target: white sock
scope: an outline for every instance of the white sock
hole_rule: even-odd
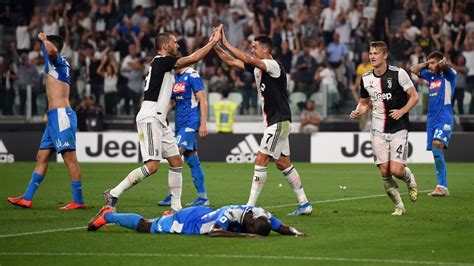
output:
[[[266,181],[267,177],[267,167],[255,165],[254,170],[254,174],[252,184],[251,191],[249,199],[247,203],[247,205],[253,206],[255,205],[260,194]]]
[[[110,191],[110,194],[114,197],[115,197],[119,198],[122,193],[143,180],[150,175],[150,174],[146,166],[144,165],[143,167],[137,168],[130,172],[126,178],[122,181],[114,188]]]
[[[169,191],[171,195],[171,208],[176,211],[182,209],[181,199],[182,189],[182,173],[183,167],[169,167],[168,175],[168,179]]]
[[[288,183],[295,193],[297,197],[299,204],[304,204],[308,202],[308,200],[305,194],[301,180],[299,175],[297,171],[292,164],[291,166],[281,171],[287,180]]]
[[[208,193],[197,193],[197,195],[199,198],[208,199],[207,194]]]
[[[403,206],[403,205],[398,188],[398,186],[395,180],[390,176],[388,177],[382,177],[383,183],[387,194],[392,201],[396,206]]]

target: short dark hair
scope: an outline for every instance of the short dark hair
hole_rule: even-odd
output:
[[[223,89],[221,93],[223,98],[227,98],[229,96],[230,92],[231,91],[227,89]]]
[[[49,41],[57,48],[58,52],[59,53],[60,53],[63,47],[64,43],[64,41],[62,37],[57,35],[47,35],[47,40]]]
[[[255,232],[253,233],[263,236],[268,236],[270,233],[272,228],[270,222],[268,218],[263,216],[259,216],[261,217],[256,218],[253,224]]]
[[[433,51],[435,52],[430,53],[427,58],[428,60],[433,58],[434,59],[440,60],[444,58],[444,57],[443,53],[442,53],[438,51]]]
[[[259,42],[265,46],[271,51],[273,50],[274,45],[273,40],[269,37],[265,35],[259,35],[254,38],[254,41],[258,41]]]
[[[158,34],[155,39],[155,48],[157,51],[161,49],[162,45],[169,43],[171,40],[171,36],[174,34],[167,32],[163,32]]]

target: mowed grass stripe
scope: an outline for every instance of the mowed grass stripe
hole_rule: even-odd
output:
[[[389,264],[402,264],[425,265],[446,265],[469,266],[474,265],[469,263],[446,262],[428,261],[404,260],[376,259],[356,258],[319,257],[307,256],[278,256],[256,255],[246,255],[224,254],[202,254],[180,253],[168,254],[170,253],[103,253],[63,252],[0,252],[0,256],[75,256],[82,257],[86,256],[99,257],[181,257],[186,258],[190,257],[195,258],[223,258],[227,259],[231,258],[240,259],[280,260],[303,261],[318,261],[341,262],[347,262],[370,263],[378,264],[382,263]]]

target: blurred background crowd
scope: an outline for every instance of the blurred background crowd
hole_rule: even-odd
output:
[[[311,100],[323,118],[340,115],[348,116],[358,98],[358,85],[361,75],[371,69],[367,51],[371,40],[384,40],[390,48],[390,63],[407,69],[412,65],[426,61],[426,55],[435,50],[440,50],[459,73],[453,107],[458,115],[474,113],[472,97],[474,80],[474,0],[468,0],[295,0],[279,1],[257,0],[23,0],[0,0],[0,33],[1,37],[0,78],[1,116],[24,116],[29,86],[31,90],[31,111],[33,115],[43,115],[47,106],[42,76],[44,62],[37,39],[38,32],[64,36],[65,44],[61,54],[67,57],[71,66],[71,102],[74,108],[90,116],[104,117],[117,116],[133,117],[138,111],[143,91],[143,84],[148,65],[154,56],[154,36],[161,32],[173,32],[177,37],[181,55],[188,55],[207,42],[213,26],[224,23],[228,41],[241,49],[249,51],[252,38],[259,34],[268,34],[275,42],[274,58],[281,61],[287,72],[292,110],[298,117],[305,108],[307,100]],[[232,92],[230,99],[239,104],[239,115],[257,115],[260,111],[252,73],[230,70],[212,51],[206,58],[194,66],[204,79],[211,103],[224,90]],[[411,76],[423,98],[413,115],[423,115],[426,111],[428,87],[415,76]]]

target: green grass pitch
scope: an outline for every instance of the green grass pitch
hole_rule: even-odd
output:
[[[302,178],[305,190],[314,207],[314,215],[307,217],[289,217],[285,215],[294,209],[296,202],[294,194],[274,165],[270,165],[267,182],[259,199],[260,204],[287,224],[291,225],[308,234],[304,239],[272,233],[268,238],[257,239],[213,238],[206,236],[161,235],[141,234],[116,226],[110,226],[108,231],[87,232],[85,228],[89,220],[103,204],[102,191],[118,184],[129,171],[140,164],[81,164],[84,196],[89,209],[63,212],[57,209],[71,200],[69,177],[63,164],[51,163],[48,173],[34,199],[32,209],[23,209],[9,204],[5,198],[23,193],[35,163],[0,164],[1,187],[0,192],[0,265],[91,265],[99,263],[109,265],[346,265],[401,265],[414,264],[459,265],[474,264],[474,164],[448,164],[448,178],[451,196],[447,198],[431,198],[425,194],[436,185],[433,164],[414,164],[410,166],[417,178],[420,192],[418,203],[411,203],[406,193],[406,186],[398,180],[407,212],[403,217],[394,217],[390,215],[394,207],[384,192],[376,167],[368,164],[322,164],[294,163]],[[252,164],[236,165],[203,162],[207,186],[212,208],[230,204],[245,204],[249,194],[253,169]],[[156,202],[167,193],[167,165],[162,165],[159,172],[123,194],[119,202],[118,211],[138,213],[148,218],[158,217],[166,208],[157,207]],[[187,166],[185,166],[182,204],[192,201],[196,196]]]

